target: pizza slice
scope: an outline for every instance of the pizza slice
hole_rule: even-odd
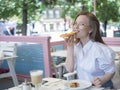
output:
[[[69,38],[71,36],[76,34],[77,33],[73,31],[68,33],[62,34],[61,33],[60,37],[65,38]]]

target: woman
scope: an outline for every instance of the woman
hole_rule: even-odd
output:
[[[98,87],[108,87],[113,88],[113,84],[111,80],[114,75],[115,71],[115,69],[113,61],[115,55],[114,55],[113,51],[109,48],[105,44],[102,39],[100,35],[100,26],[99,22],[96,17],[91,13],[83,11],[84,12],[79,13],[75,19],[73,27],[73,29],[76,33],[75,35],[70,37],[71,38],[66,39],[67,47],[67,51],[66,66],[66,70],[67,68],[68,72],[71,72],[75,70],[77,71],[78,78],[81,79],[89,81],[93,83],[93,85],[97,86]]]

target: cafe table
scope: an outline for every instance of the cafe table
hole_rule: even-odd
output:
[[[61,79],[56,78],[52,78],[51,77],[47,78],[42,78],[44,79],[42,80],[47,82],[43,84],[39,89],[40,90],[71,90],[67,88],[66,87],[65,85],[68,81],[69,83],[69,81]],[[85,89],[81,89],[84,90],[106,90],[104,88],[100,88],[92,86],[88,87]],[[22,90],[22,84],[15,87],[12,87],[6,90]],[[33,86],[32,89],[33,90],[34,90]],[[73,90],[78,90],[76,89],[75,89]]]
[[[54,56],[59,57],[66,57],[67,55],[67,50],[57,50],[59,51],[51,52],[51,56],[54,57]]]

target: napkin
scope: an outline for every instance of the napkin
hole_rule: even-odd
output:
[[[55,79],[51,78],[47,78],[43,80],[49,81],[42,86],[47,89],[44,90],[50,89],[48,90],[64,90],[65,88],[64,84],[68,81],[61,79],[56,79],[58,78]]]
[[[4,52],[2,51],[0,51],[0,59],[4,57]]]

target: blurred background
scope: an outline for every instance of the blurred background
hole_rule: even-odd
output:
[[[68,32],[72,30],[72,27],[73,21],[77,14],[83,10],[86,10],[95,14],[99,20],[100,22],[101,37],[113,37],[113,38],[110,38],[111,43],[114,45],[118,45],[118,47],[120,46],[118,40],[113,41],[114,36],[115,37],[120,37],[120,0],[0,0],[0,36],[48,36],[52,36],[51,41],[58,41],[62,39],[63,41],[63,39],[58,36],[62,33]],[[24,42],[26,43],[18,43],[17,50],[17,56],[20,56],[16,58],[16,72],[20,77],[20,75],[29,76],[29,71],[33,69],[42,69],[44,70],[46,66],[44,66],[44,55],[43,55],[45,50],[41,44],[34,43],[30,43]],[[54,45],[50,47],[51,52],[60,50],[64,50],[64,46],[63,43],[59,45]],[[6,84],[6,79],[4,83],[1,79],[2,82],[0,84],[1,85],[0,90],[6,89],[6,85],[8,87],[14,86],[12,85],[10,86]],[[6,61],[3,65],[3,67],[7,68],[7,64]],[[58,58],[54,56],[54,61],[57,62]],[[118,52],[120,49],[117,48]],[[116,81],[119,80],[117,77]]]
[[[53,36],[52,35],[55,33],[61,33],[67,31],[72,30],[72,24],[75,17],[80,11],[85,10],[92,12],[96,15],[100,22],[101,35],[104,37],[120,37],[120,0],[0,0],[0,35],[8,35],[21,36],[25,35],[30,36],[36,36],[45,34]]]

